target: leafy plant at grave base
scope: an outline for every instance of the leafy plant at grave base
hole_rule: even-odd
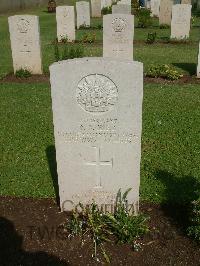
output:
[[[56,63],[58,61],[60,61],[70,59],[76,58],[80,58],[83,57],[84,53],[84,48],[80,45],[73,45],[73,46],[69,44],[61,45],[59,47],[58,43],[55,42],[54,47],[54,54]]]
[[[170,43],[175,44],[185,44],[189,42],[189,39],[186,37],[185,37],[181,39],[171,38],[170,39]]]
[[[169,65],[151,65],[148,69],[146,75],[146,76],[151,77],[157,78],[159,77],[171,80],[177,80],[183,76],[176,70],[171,66]]]
[[[193,237],[195,239],[200,243],[200,198],[197,200],[192,202],[192,207],[190,220],[191,224],[188,228],[187,231],[189,236]]]
[[[61,36],[61,38],[59,42],[62,43],[67,43],[68,41],[68,36],[67,35],[65,36]]]
[[[152,32],[148,33],[146,41],[147,44],[152,44],[156,41],[157,33],[155,32]]]
[[[90,44],[95,42],[96,40],[96,34],[94,33],[86,33],[82,36],[81,41],[84,43],[90,43]]]
[[[109,7],[103,7],[101,11],[102,15],[111,14],[112,14],[112,6],[107,6]]]
[[[162,29],[167,29],[171,27],[167,24],[160,24],[159,28]]]
[[[138,9],[139,7],[139,1],[137,0],[132,0],[131,3],[132,8],[134,9]]]
[[[83,24],[79,26],[79,29],[85,29],[90,28],[90,26],[85,24]]]
[[[138,27],[142,28],[146,28],[152,25],[151,11],[148,9],[144,8],[140,8],[139,10],[138,8],[136,15],[138,18]]]
[[[29,70],[25,69],[20,69],[15,72],[15,76],[18,78],[27,78],[32,76],[31,72]]]
[[[103,25],[101,24],[99,24],[95,27],[100,30],[103,29]]]
[[[122,243],[129,243],[137,252],[141,246],[135,241],[140,237],[149,231],[147,224],[147,217],[141,214],[134,216],[130,211],[127,206],[127,196],[130,190],[129,188],[123,195],[120,189],[117,195],[114,214],[106,213],[99,209],[96,203],[94,202],[86,207],[80,203],[75,209],[72,214],[72,216],[67,225],[67,229],[69,233],[69,237],[78,236],[82,237],[82,244],[85,241],[85,237],[90,236],[93,242],[93,252],[92,256],[98,261],[97,254],[99,249],[107,263],[110,263],[110,259],[104,247],[104,242],[112,242],[116,241]]]

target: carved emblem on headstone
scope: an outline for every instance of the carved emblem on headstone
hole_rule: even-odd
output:
[[[22,33],[27,33],[28,29],[29,31],[30,26],[30,22],[25,19],[20,19],[17,24],[17,27],[21,34]]]
[[[77,90],[77,96],[76,94],[78,104],[86,111],[96,113],[109,111],[114,106],[118,99],[118,93],[117,88],[113,81],[107,77],[103,75],[99,74],[92,74],[85,77],[79,82]]]
[[[120,32],[120,33],[124,31],[127,25],[126,21],[124,19],[120,18],[115,18],[112,22],[112,27],[115,32]]]

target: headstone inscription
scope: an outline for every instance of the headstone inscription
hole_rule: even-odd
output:
[[[50,74],[54,129],[59,187],[61,210],[70,211],[80,202],[85,205],[91,204],[93,200],[105,211],[112,211],[114,207],[117,193],[121,187],[123,192],[129,188],[133,188],[128,195],[128,203],[137,214],[138,209],[140,176],[142,115],[143,81],[143,66],[141,63],[127,60],[117,60],[101,58],[84,58],[64,61],[50,65]]]
[[[21,69],[25,69],[29,71],[33,74],[42,74],[41,50],[40,45],[40,40],[39,19],[37,16],[27,15],[16,15],[8,18],[10,36],[12,53],[13,64],[14,72]]]
[[[117,58],[133,60],[133,47],[134,25],[134,17],[133,15],[121,14],[108,14],[110,15],[105,15],[103,18],[103,57]]]
[[[182,40],[180,39],[185,39],[189,38],[190,27],[191,17],[191,10],[192,6],[190,5],[180,4],[176,4],[178,5],[174,5],[172,9],[172,13],[171,32],[171,38],[173,39],[177,39]]]
[[[59,43],[63,38],[67,39],[67,41],[71,42],[75,40],[75,19],[74,6],[60,6],[56,8],[56,12],[57,30],[57,36]]]

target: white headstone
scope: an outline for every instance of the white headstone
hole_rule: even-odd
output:
[[[146,7],[147,9],[151,9],[151,1],[150,0],[146,0],[145,4],[146,2]]]
[[[159,21],[160,26],[161,24],[165,24],[170,26],[171,24],[172,8],[173,4],[173,0],[161,0],[160,3]]]
[[[199,50],[198,59],[197,72],[197,77],[200,78],[200,42],[199,45]]]
[[[67,37],[67,39],[70,43],[71,42],[75,40],[75,19],[74,6],[60,6],[56,8],[56,12],[57,30],[57,35],[58,41],[61,41],[62,39]]]
[[[85,205],[90,204],[94,201],[103,209],[112,211],[115,203],[117,193],[120,188],[125,191],[129,188],[133,188],[128,195],[128,202],[137,213],[139,198],[140,170],[141,146],[142,116],[143,82],[143,67],[142,63],[131,61],[127,61],[113,60],[101,58],[83,58],[81,59],[68,60],[53,64],[50,68],[51,89],[52,101],[54,130],[59,187],[61,210],[70,211],[80,202]]]
[[[80,2],[76,2],[77,21],[77,29],[81,28],[79,27],[81,26],[86,27],[90,27],[90,7],[89,2],[83,1],[78,1]]]
[[[172,9],[172,13],[171,32],[171,38],[180,39],[190,38],[189,37],[190,28],[191,16],[191,10],[192,6],[191,5],[183,4],[176,4],[178,5],[174,5]]]
[[[121,14],[108,14],[110,15],[105,15],[103,18],[103,57],[118,58],[124,59],[133,60],[133,47],[134,25],[134,17],[133,15]]]
[[[33,74],[42,74],[41,52],[40,43],[39,17],[31,15],[15,15],[17,16],[12,16],[8,18],[11,44],[14,73],[15,71],[22,69],[30,71]]]
[[[92,17],[101,17],[101,0],[91,0],[91,11]]]
[[[131,7],[131,0],[121,0],[117,2],[117,4],[121,4],[130,5]]]
[[[112,8],[112,14],[131,14],[131,7],[132,6],[123,4],[119,4],[117,5],[113,5]]]
[[[108,7],[111,7],[112,5],[112,0],[101,0],[101,9]]]
[[[160,0],[151,0],[151,12],[152,16],[160,17],[159,16],[160,4]]]

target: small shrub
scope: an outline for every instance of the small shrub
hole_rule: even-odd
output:
[[[79,26],[79,29],[86,29],[90,28],[90,26],[85,24],[83,24]]]
[[[200,243],[200,198],[197,200],[192,202],[192,208],[191,215],[190,219],[191,225],[188,229],[188,235],[192,237]]]
[[[138,8],[137,14],[136,14],[138,18],[138,27],[142,28],[146,28],[152,25],[151,11],[148,9],[144,8],[140,8],[139,10]]]
[[[149,67],[147,71],[146,76],[151,77],[157,78],[159,77],[164,78],[170,80],[177,80],[183,76],[176,70],[169,65],[153,65]]]
[[[60,42],[63,43],[67,43],[68,41],[68,36],[67,35],[65,36],[61,36]]]
[[[174,38],[170,38],[170,43],[175,44],[187,44],[189,41],[190,40],[186,37],[185,37],[181,39]]]
[[[91,236],[93,244],[94,252],[92,256],[97,259],[97,249],[99,248],[107,263],[109,263],[110,259],[104,247],[104,242],[111,242],[115,241],[123,243],[129,243],[138,250],[138,245],[136,241],[138,237],[148,232],[148,228],[146,224],[147,218],[143,215],[133,216],[135,215],[131,214],[127,208],[127,194],[129,193],[130,189],[123,194],[121,194],[121,190],[119,190],[116,201],[116,206],[114,214],[102,212],[94,202],[90,206],[85,207],[80,203],[74,211],[73,210],[72,216],[67,225],[67,229],[69,233],[69,236],[74,236],[79,235],[82,239],[84,244],[84,235]]]
[[[171,27],[167,24],[160,24],[159,28],[160,26],[160,29],[167,29]]]
[[[157,34],[155,31],[154,33],[150,32],[150,34],[149,32],[146,40],[146,43],[151,44],[153,44],[156,40]]]
[[[79,58],[83,57],[84,53],[84,48],[80,45],[73,45],[73,46],[68,44],[62,45],[59,46],[56,42],[55,44],[54,50],[55,62],[69,59],[77,58]]]
[[[103,7],[101,11],[102,15],[111,14],[112,12],[112,6],[108,6],[110,7]]]
[[[103,25],[102,24],[98,24],[96,28],[100,30],[103,29]]]
[[[84,43],[90,43],[90,44],[95,42],[96,41],[96,37],[95,33],[86,33],[82,36],[81,41]]]
[[[48,3],[48,12],[51,13],[55,13],[56,11],[56,1],[54,0],[49,0]]]
[[[25,69],[20,69],[16,71],[15,76],[18,78],[27,78],[32,76],[31,72],[29,70]]]

